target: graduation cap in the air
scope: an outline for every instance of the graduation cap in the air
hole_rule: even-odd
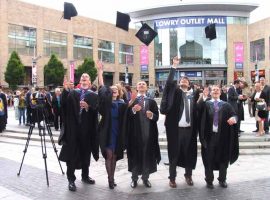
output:
[[[208,37],[210,41],[211,40],[216,39],[216,31],[215,24],[211,24],[206,27],[205,28],[205,33],[207,39]]]
[[[146,45],[148,46],[157,35],[157,32],[153,30],[150,26],[145,23],[144,23],[137,33],[136,32],[136,37],[142,42]]]
[[[78,15],[78,14],[76,9],[72,3],[64,2],[64,12],[63,16],[64,14],[64,19],[66,19],[70,20],[72,16],[73,17]]]
[[[124,13],[122,13],[118,11],[117,12],[116,27],[123,29],[123,30],[128,31],[129,29],[129,23],[131,20],[129,15]]]

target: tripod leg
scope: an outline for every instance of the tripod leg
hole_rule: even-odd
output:
[[[43,128],[42,127],[42,131],[44,133],[40,134],[41,145],[43,158],[44,159],[45,169],[47,184],[48,187],[49,185],[48,173],[47,166],[47,159],[46,161],[47,155],[46,147],[45,134],[45,128]],[[40,128],[41,129],[40,127],[39,132],[40,130],[41,132]]]
[[[28,134],[27,140],[25,145],[25,149],[22,151],[24,152],[22,160],[20,166],[19,173],[18,171],[17,175],[20,176],[20,174],[24,160],[26,152],[27,152],[27,149],[29,145],[30,140],[34,126],[34,124],[31,124],[29,129]]]
[[[53,137],[51,129],[51,128],[46,122],[46,127],[51,140],[52,145],[55,153],[56,155],[56,157],[58,161],[61,171],[63,175],[65,174],[63,170],[62,166],[59,159],[58,152],[57,154],[58,150],[57,151],[56,147]]]

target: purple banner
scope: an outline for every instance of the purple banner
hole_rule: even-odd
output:
[[[148,47],[146,45],[142,45],[141,47],[140,45],[140,65],[148,65],[149,63],[149,54]]]
[[[244,59],[244,46],[242,42],[236,42],[235,44],[234,42],[235,57],[235,63],[243,63]]]

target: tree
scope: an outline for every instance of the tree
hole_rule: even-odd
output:
[[[75,78],[77,83],[78,83],[80,78],[83,73],[85,73],[89,74],[89,75],[91,79],[91,81],[94,81],[96,79],[97,75],[97,69],[95,67],[95,61],[94,63],[93,59],[89,58],[85,58],[83,63],[81,63],[83,64],[77,67],[79,68],[75,70]]]
[[[49,85],[58,86],[63,84],[63,81],[66,70],[63,65],[63,63],[55,56],[57,55],[52,54],[50,59],[47,65],[45,65],[44,70],[44,81],[45,85]]]
[[[13,51],[9,59],[6,69],[5,76],[5,80],[9,85],[9,87],[13,90],[15,90],[16,89],[18,85],[20,85],[24,83],[24,79],[26,74],[24,68],[24,66],[21,61],[19,56],[18,56],[17,52]]]

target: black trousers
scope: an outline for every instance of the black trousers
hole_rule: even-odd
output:
[[[76,167],[73,162],[68,162],[66,163],[67,165],[67,178],[69,182],[74,182],[76,180],[75,171]],[[87,178],[89,175],[90,158],[90,155],[88,158],[86,157],[83,158],[81,162],[82,162],[82,170],[81,177],[83,178]]]
[[[206,158],[207,158],[207,166],[205,166],[205,178],[206,182],[211,183],[213,182],[214,178],[214,166],[216,158],[216,154],[218,146],[219,135],[217,133],[213,133],[211,137],[210,142],[208,146]],[[218,163],[219,169],[219,175],[218,180],[222,182],[226,181],[227,169],[228,164],[226,163]]]
[[[192,134],[192,129],[190,128],[183,128],[179,127],[178,130],[178,148],[177,156],[170,161],[169,166],[169,179],[174,181],[177,175],[176,169],[178,161],[180,154],[185,156],[184,160],[187,160],[188,158],[188,146],[190,142]],[[187,177],[191,177],[192,175],[192,169],[187,167],[186,166],[184,176]]]
[[[56,111],[55,113],[54,111],[54,126],[57,131],[62,125],[62,117],[60,111]],[[59,123],[60,121],[60,125],[59,127]]]

